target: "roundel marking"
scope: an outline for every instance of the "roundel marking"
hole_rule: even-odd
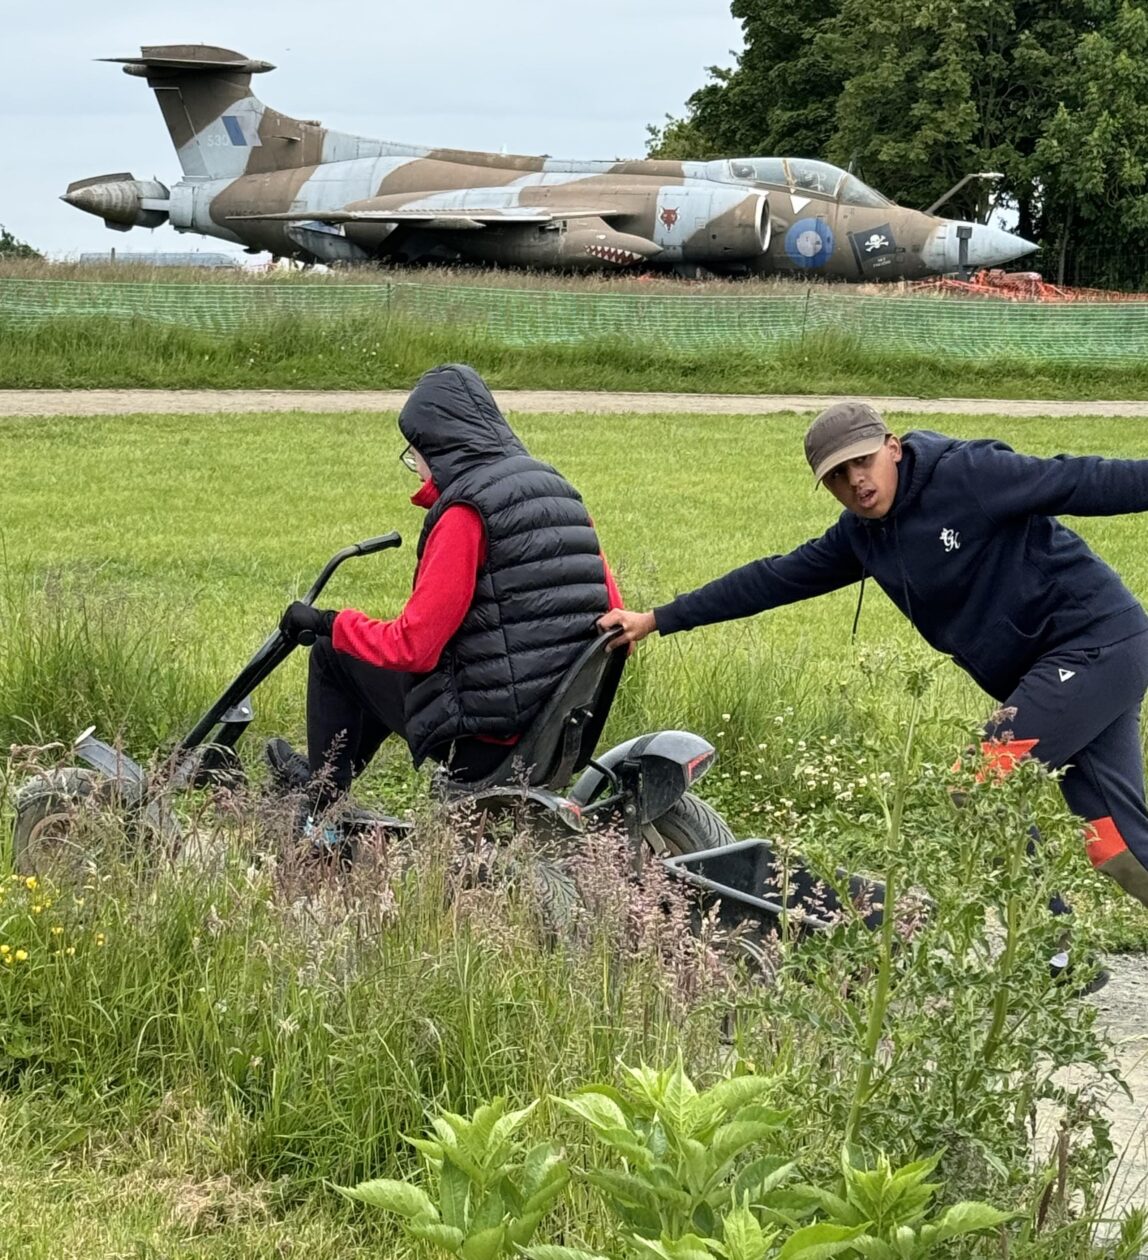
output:
[[[792,263],[799,268],[812,269],[825,266],[833,254],[834,238],[830,227],[820,218],[803,218],[794,222],[786,232],[784,243],[785,252]]]

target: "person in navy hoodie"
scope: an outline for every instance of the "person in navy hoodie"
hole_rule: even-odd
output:
[[[805,453],[814,475],[846,509],[825,533],[788,553],[756,560],[647,613],[613,609],[599,621],[600,628],[622,627],[617,645],[635,643],[656,629],[662,636],[741,617],[873,579],[932,646],[953,658],[1001,707],[985,729],[985,754],[1001,774],[1028,755],[1064,772],[1059,784],[1069,808],[1083,820],[1090,862],[1148,906],[1148,814],[1139,726],[1141,704],[1148,684],[1148,614],[1120,579],[1057,515],[1106,516],[1148,510],[1148,461],[1084,457],[1032,458],[996,440],[963,440],[919,430],[898,439],[875,409],[862,402],[842,402],[818,415],[805,436]]]
[[[283,788],[306,788],[312,815],[329,808],[342,797],[391,734],[406,741],[416,766],[428,759],[444,764],[461,781],[480,780],[501,765],[596,630],[598,616],[622,603],[581,496],[553,467],[532,458],[511,429],[482,378],[470,366],[450,364],[433,368],[419,379],[399,414],[399,429],[407,444],[399,459],[422,483],[411,502],[427,512],[419,540],[412,594],[395,617],[381,620],[359,609],[318,609],[296,600],[282,614],[280,631],[293,642],[305,631],[316,636],[309,660],[306,757],[280,737],[269,741],[265,750],[273,778]]]

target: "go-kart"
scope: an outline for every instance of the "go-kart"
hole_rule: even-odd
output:
[[[625,666],[626,652],[610,650],[613,632],[590,640],[535,720],[495,771],[478,781],[465,781],[440,769],[433,780],[438,797],[482,822],[511,815],[514,825],[559,841],[559,852],[572,853],[580,836],[612,828],[626,835],[635,872],[652,857],[690,888],[701,906],[717,904],[722,922],[765,936],[786,920],[800,923],[802,931],[831,931],[843,907],[842,899],[791,855],[783,865],[765,840],[737,841],[720,814],[689,790],[715,764],[715,747],[693,732],[670,730],[642,734],[594,756]],[[122,810],[145,858],[175,857],[184,841],[172,804],[179,791],[213,784],[240,785],[246,778],[237,743],[254,718],[251,694],[299,646],[276,629],[153,773],[88,729],[72,745],[79,765],[43,771],[17,791],[12,862],[22,874],[75,873],[98,861],[99,828],[83,826],[89,806]],[[409,821],[358,806],[345,809],[340,821],[340,860],[352,860],[358,836],[395,838],[412,829]],[[328,561],[303,599],[312,605],[342,562],[401,546],[400,535],[391,533],[343,548]],[[870,928],[881,923],[883,888],[838,870],[836,883]],[[565,901],[575,894],[570,879],[544,855],[536,867],[549,891]]]
[[[448,802],[465,805],[480,816],[513,812],[529,824],[545,824],[570,837],[620,822],[632,842],[638,863],[647,851],[662,857],[713,849],[734,839],[720,815],[688,790],[715,763],[715,748],[700,736],[685,731],[661,731],[640,736],[593,757],[626,661],[625,652],[608,652],[609,634],[592,640],[558,686],[549,702],[495,772],[474,783],[438,774],[436,788]],[[237,744],[255,716],[250,695],[298,646],[275,629],[166,759],[152,772],[87,729],[72,746],[78,765],[44,771],[17,791],[12,855],[16,868],[31,875],[51,867],[75,869],[91,859],[92,829],[81,826],[85,804],[117,807],[130,817],[133,832],[152,855],[178,853],[183,833],[172,808],[173,796],[184,789],[245,781]],[[328,561],[303,600],[313,604],[343,561],[401,546],[400,535],[391,533],[343,548]],[[399,835],[412,824],[371,809],[349,809],[343,829],[353,843],[356,834]]]

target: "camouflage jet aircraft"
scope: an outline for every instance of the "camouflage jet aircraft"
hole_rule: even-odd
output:
[[[182,167],[184,177],[170,188],[120,172],[71,183],[63,199],[119,230],[163,224],[309,262],[338,263],[448,261],[572,270],[658,269],[684,271],[699,268],[718,274],[813,274],[854,281],[911,278],[1003,263],[1033,251],[1036,245],[994,227],[945,219],[896,205],[840,168],[816,160],[771,157],[692,161],[577,161],[414,146],[354,136],[281,114],[261,103],[250,91],[251,76],[274,68],[230,50],[206,45],[144,46],[139,57],[111,59],[154,89]]]

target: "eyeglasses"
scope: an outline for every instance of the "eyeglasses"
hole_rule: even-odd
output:
[[[399,459],[404,467],[418,475],[420,472],[417,455],[412,444],[408,444],[400,454]]]

